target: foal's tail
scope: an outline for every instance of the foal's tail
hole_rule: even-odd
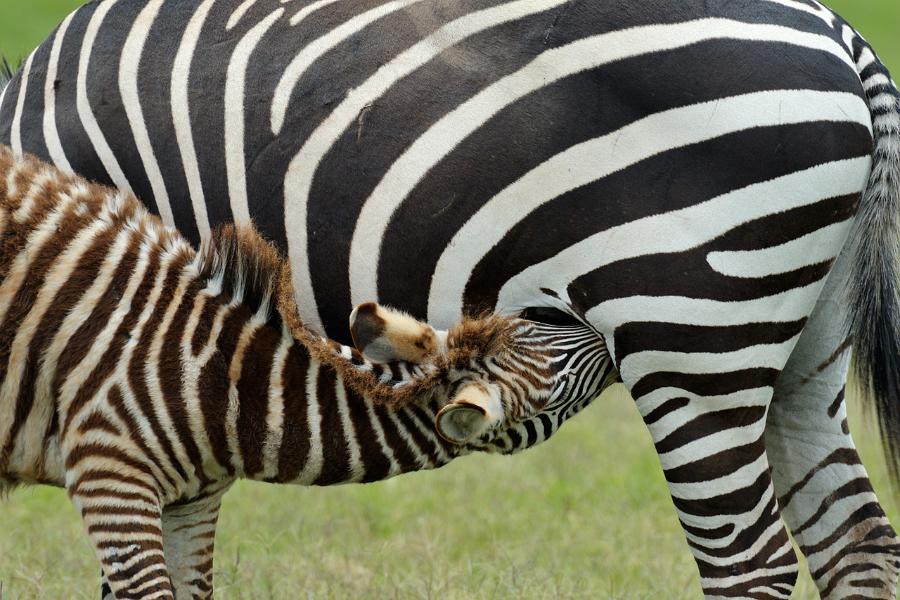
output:
[[[853,55],[867,98],[873,125],[874,147],[872,168],[851,239],[853,253],[849,298],[850,331],[854,339],[856,375],[869,403],[874,403],[891,470],[895,480],[900,479],[900,287],[900,164],[900,94],[887,69],[860,35],[853,40]]]

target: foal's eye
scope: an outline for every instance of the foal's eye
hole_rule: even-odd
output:
[[[550,307],[529,307],[521,312],[520,318],[527,320],[551,325],[564,326],[576,326],[581,323],[573,316],[558,309]]]

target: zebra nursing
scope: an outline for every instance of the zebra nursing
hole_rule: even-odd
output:
[[[545,437],[582,404],[590,401],[615,373],[598,337],[580,335],[576,327],[557,327],[498,317],[467,321],[440,335],[441,347],[429,347],[419,363],[372,364],[357,351],[311,334],[299,320],[286,264],[252,229],[223,227],[199,253],[128,194],[89,183],[29,157],[18,160],[8,148],[0,147],[0,356],[4,362],[0,391],[0,486],[39,482],[66,488],[81,515],[115,598],[211,598],[213,540],[220,499],[237,477],[308,486],[379,480],[408,471],[435,468],[473,450],[513,452],[532,443],[515,432],[556,416]],[[428,339],[433,330],[376,307],[383,353],[412,330]],[[434,425],[454,434],[453,444],[433,434]],[[354,322],[363,329],[364,310]]]
[[[442,329],[485,309],[505,315],[570,316],[601,335],[652,436],[707,597],[786,598],[793,588],[798,565],[785,528],[792,530],[823,598],[892,598],[896,590],[898,539],[884,516],[846,427],[843,395],[852,344],[864,375],[871,378],[885,432],[900,432],[896,270],[897,201],[900,196],[900,109],[897,89],[872,49],[848,23],[815,0],[684,0],[676,2],[553,0],[106,0],[76,10],[27,61],[0,98],[0,141],[93,179],[134,190],[149,208],[197,242],[222,222],[254,222],[289,258],[300,318],[318,332],[348,342],[346,318],[355,305],[371,300],[397,307]],[[510,443],[539,440],[559,419],[550,417],[510,436]]]

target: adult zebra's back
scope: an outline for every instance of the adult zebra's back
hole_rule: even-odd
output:
[[[304,319],[340,339],[352,304],[377,299],[447,327],[465,310],[551,307],[585,318],[605,337],[654,439],[707,595],[785,597],[797,569],[779,513],[793,530],[824,596],[894,594],[896,538],[877,504],[844,423],[843,393],[848,357],[843,289],[853,284],[856,331],[873,372],[886,425],[900,419],[893,362],[895,234],[900,138],[896,88],[866,43],[848,25],[816,2],[797,0],[686,0],[679,3],[559,0],[104,0],[74,12],[28,60],[0,99],[0,140],[92,177],[132,188],[165,218],[196,239],[220,221],[252,219],[290,254]],[[872,242],[838,258],[865,188],[856,241]]]

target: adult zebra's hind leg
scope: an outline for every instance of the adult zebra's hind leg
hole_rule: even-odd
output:
[[[847,365],[849,349],[837,352],[838,359],[799,388],[780,394],[773,403],[767,434],[767,443],[773,465],[772,474],[782,507],[782,513],[808,563],[810,571],[823,598],[836,600],[851,597],[892,599],[896,597],[900,549],[900,542],[880,505],[849,433],[842,381]],[[826,402],[825,390],[833,392],[830,400]]]
[[[841,291],[845,288],[847,261],[843,255],[838,261],[796,346],[777,381],[766,432],[766,441],[772,467],[772,476],[782,509],[782,515],[807,559],[811,573],[823,598],[895,598],[900,560],[900,542],[884,514],[858,455],[847,425],[844,389],[851,351],[846,339]]]
[[[789,598],[797,576],[797,562],[791,543],[779,517],[778,505],[770,477],[764,437],[766,415],[777,370],[764,368],[735,370],[730,372],[697,372],[696,365],[711,367],[699,357],[673,353],[669,371],[640,373],[640,366],[624,359],[623,376],[651,433],[667,480],[675,507],[699,569],[706,598]],[[722,354],[715,361],[721,371],[734,358]]]

